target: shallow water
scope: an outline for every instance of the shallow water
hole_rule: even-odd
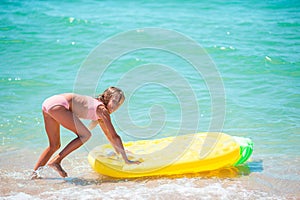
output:
[[[56,1],[1,1],[0,6],[0,71],[0,176],[1,180],[0,198],[5,199],[115,199],[121,197],[125,199],[161,199],[165,198],[184,199],[294,199],[299,198],[300,164],[299,144],[300,140],[299,116],[300,108],[300,14],[299,1],[248,2],[244,1],[226,2],[216,0],[208,2],[187,1],[169,1],[158,3],[153,1],[131,2],[92,1],[76,1],[71,3]],[[40,153],[47,145],[47,138],[44,130],[41,112],[41,105],[44,99],[54,94],[75,91],[84,61],[98,45],[121,33],[135,29],[140,33],[146,27],[153,27],[165,30],[175,31],[199,43],[207,52],[215,65],[224,86],[225,102],[225,113],[222,124],[222,110],[216,113],[222,127],[221,131],[233,135],[252,138],[254,145],[253,157],[245,168],[250,170],[232,169],[225,173],[201,174],[191,176],[150,178],[129,180],[116,180],[96,174],[90,168],[86,158],[87,153],[93,146],[107,142],[98,128],[93,131],[93,138],[86,146],[73,153],[63,164],[71,177],[63,180],[48,168],[43,171],[41,180],[29,181],[28,177]],[[130,122],[119,116],[125,112],[121,110],[113,116],[117,131],[124,140],[159,138],[178,134],[184,120],[183,132],[193,131],[202,132],[208,131],[212,120],[214,104],[212,98],[213,92],[204,76],[199,75],[193,66],[177,54],[157,49],[142,49],[122,55],[115,60],[97,80],[84,92],[99,94],[108,86],[115,85],[125,88],[130,72],[136,76],[140,66],[146,66],[135,80],[139,85],[132,96],[127,90],[127,98]],[[75,136],[62,127],[61,133],[63,146]],[[191,87],[194,95],[180,88],[184,83]],[[156,81],[143,81],[149,73]],[[194,49],[183,48],[184,52],[194,54]],[[126,45],[132,46],[137,45],[129,41]],[[182,50],[182,44],[178,46],[178,51]],[[89,84],[88,78],[82,85]]]
[[[229,168],[210,172],[206,172],[195,174],[190,174],[179,176],[138,178],[134,179],[116,179],[99,175],[92,171],[86,160],[87,152],[80,150],[73,154],[62,163],[70,176],[67,178],[60,178],[50,167],[45,167],[40,174],[43,178],[35,180],[29,180],[30,172],[30,162],[34,162],[33,155],[30,156],[31,150],[25,149],[21,152],[17,152],[19,156],[10,159],[11,162],[15,159],[18,163],[18,167],[12,163],[1,164],[1,192],[3,199],[99,199],[163,199],[167,198],[182,199],[264,199],[295,199],[299,194],[297,191],[297,179],[285,175],[279,170],[275,170],[268,166],[261,160],[252,160],[247,165],[236,168]],[[289,174],[294,173],[295,177],[299,175],[299,168],[289,169]],[[294,161],[297,167],[299,165],[299,161]],[[23,157],[26,153],[28,157]]]

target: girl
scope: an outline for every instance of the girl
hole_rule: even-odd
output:
[[[80,118],[92,120],[91,126],[96,127],[95,122],[99,124],[107,138],[114,148],[117,153],[120,153],[127,164],[139,164],[139,161],[130,161],[127,157],[121,139],[115,130],[111,122],[110,114],[117,110],[124,101],[125,99],[123,91],[115,87],[111,87],[107,89],[96,99],[88,96],[84,96],[72,93],[67,93],[53,96],[45,100],[42,106],[45,127],[49,141],[49,147],[47,147],[41,155],[34,168],[34,171],[32,175],[32,179],[38,178],[37,170],[48,162],[48,165],[58,172],[63,177],[67,177],[67,174],[61,166],[61,160],[73,151],[78,148],[90,138],[91,134],[90,130],[78,119]],[[68,144],[59,154],[49,161],[50,157],[60,148],[60,125],[70,130],[78,136]]]

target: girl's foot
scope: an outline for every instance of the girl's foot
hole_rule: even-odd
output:
[[[30,176],[30,178],[31,180],[40,179],[40,177],[36,171],[34,171]]]
[[[49,163],[48,166],[52,168],[60,174],[60,176],[65,177],[67,177],[67,173],[65,171],[61,166],[59,163]]]
[[[33,171],[31,175],[30,176],[31,181],[32,180],[37,179],[41,179],[41,177],[40,173],[43,169],[43,167],[39,167],[37,170]]]

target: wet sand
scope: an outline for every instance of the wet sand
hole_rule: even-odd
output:
[[[300,196],[299,189],[299,181],[290,179],[281,179],[276,176],[268,164],[260,160],[258,161],[252,160],[248,165],[237,168],[231,168],[210,172],[169,177],[153,177],[130,179],[116,179],[100,175],[94,172],[89,165],[86,158],[87,154],[84,150],[80,150],[72,154],[61,163],[69,175],[67,178],[61,178],[56,171],[49,167],[45,167],[41,173],[42,179],[30,180],[30,176],[35,160],[38,156],[38,151],[32,155],[31,150],[23,150],[6,153],[2,153],[0,176],[1,180],[0,189],[0,197],[3,199],[97,199],[163,199],[167,198],[176,199],[265,199],[296,199]],[[299,166],[289,170],[289,174],[294,173],[299,173]]]

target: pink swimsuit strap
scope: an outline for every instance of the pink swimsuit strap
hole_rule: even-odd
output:
[[[96,99],[90,97],[88,101],[89,101],[88,106],[88,112],[86,118],[87,119],[94,120],[98,120],[99,118],[99,116],[97,114],[97,109],[99,105],[104,105],[104,104]]]

